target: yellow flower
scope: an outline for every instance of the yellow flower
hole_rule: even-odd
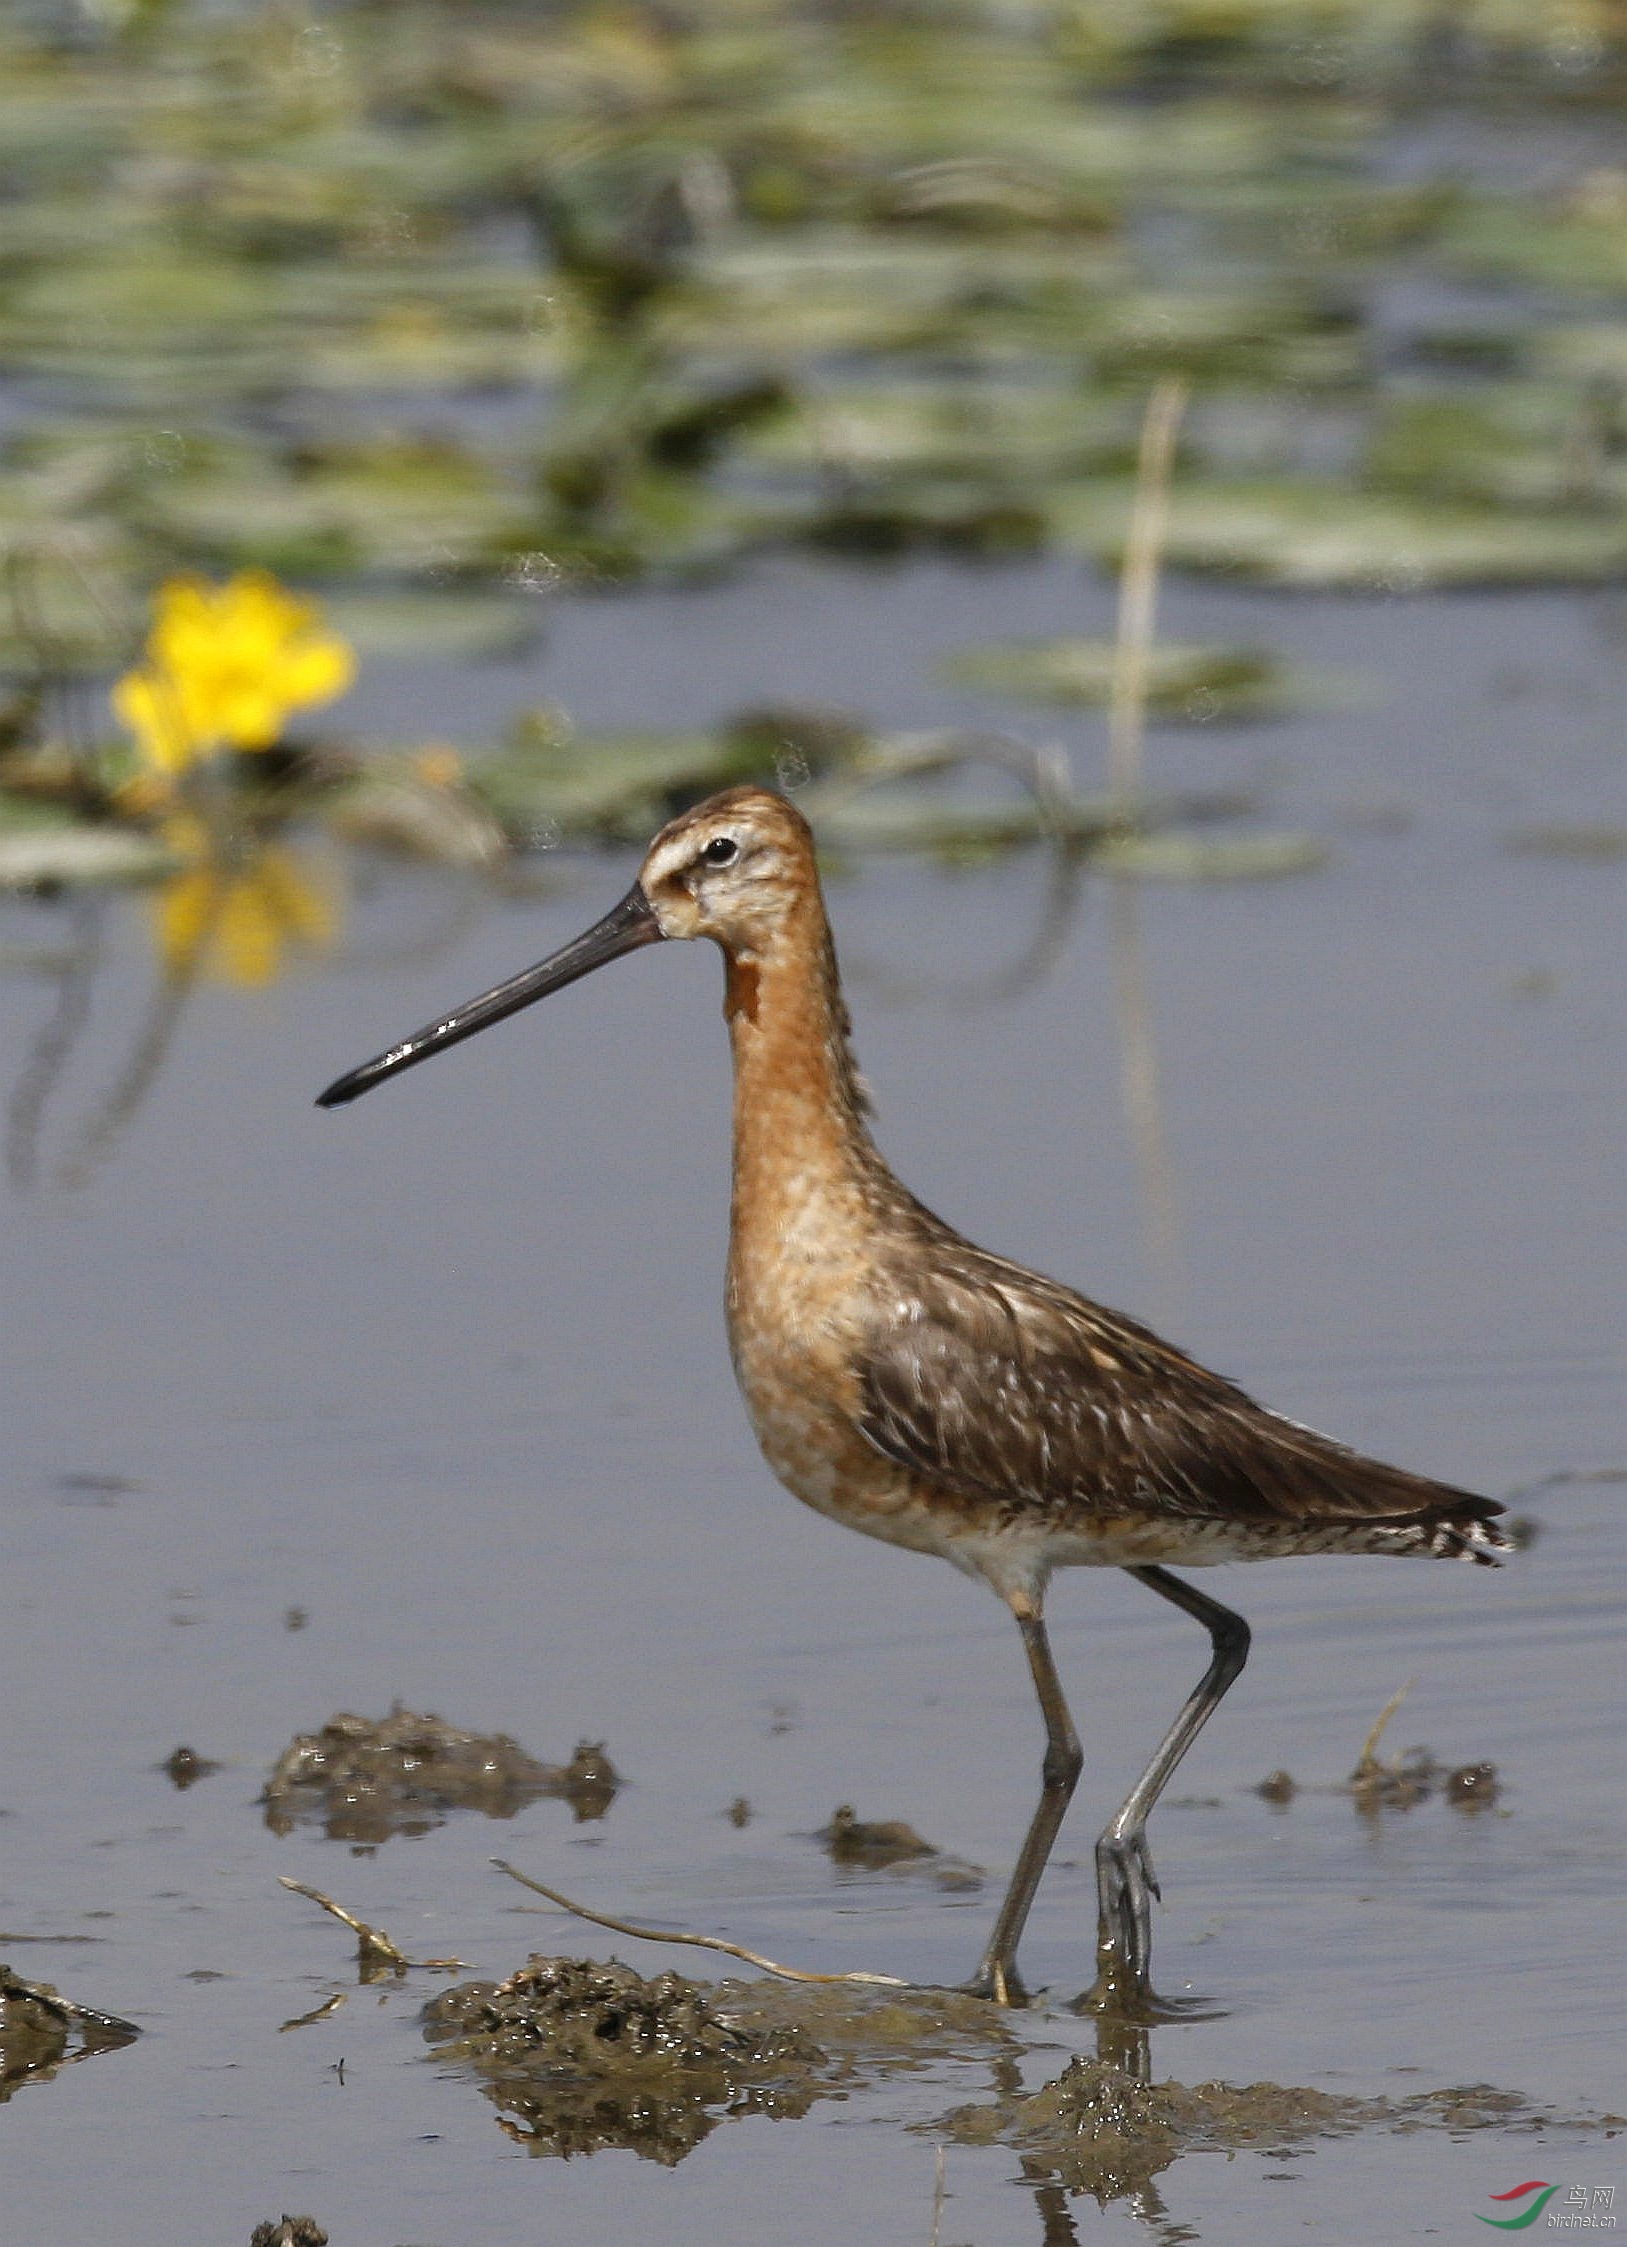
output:
[[[246,988],[266,987],[280,977],[289,948],[315,952],[328,948],[337,936],[340,918],[337,900],[328,888],[312,879],[293,852],[268,844],[220,857],[209,852],[200,822],[172,821],[165,833],[182,853],[197,860],[167,882],[153,903],[158,950],[169,975],[189,980],[197,976]]]
[[[245,571],[220,587],[194,577],[171,578],[159,590],[144,662],[117,680],[112,695],[114,711],[135,736],[147,765],[171,776],[227,747],[261,750],[278,742],[290,711],[329,700],[346,690],[355,675],[354,655],[348,643],[323,625],[317,603],[295,596],[265,571]]]

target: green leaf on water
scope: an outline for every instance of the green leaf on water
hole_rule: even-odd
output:
[[[1330,683],[1286,663],[1268,651],[1249,647],[1159,642],[1149,651],[1147,706],[1161,719],[1192,723],[1280,716],[1327,698]],[[949,679],[996,694],[1068,705],[1105,706],[1111,699],[1117,651],[1112,640],[1070,636],[1053,639],[1003,642],[961,649],[940,666]]]
[[[470,764],[467,784],[521,845],[550,832],[642,840],[679,805],[733,781],[764,774],[758,751],[745,752],[718,734],[576,735],[551,712],[541,712],[519,721],[507,746]]]
[[[1507,838],[1511,848],[1523,854],[1571,859],[1583,863],[1610,864],[1627,858],[1627,828],[1602,822],[1566,824],[1538,824],[1517,829]]]
[[[1517,509],[1621,511],[1627,507],[1627,462],[1621,446],[1622,405],[1619,390],[1595,381],[1508,382],[1454,394],[1427,393],[1399,398],[1380,414],[1366,464],[1368,481],[1403,493]]]
[[[1222,573],[1288,588],[1343,588],[1380,594],[1421,592],[1433,587],[1610,582],[1627,575],[1627,515],[1575,511],[1519,512],[1364,491],[1307,479],[1275,483],[1178,485],[1171,495],[1165,557],[1172,566]],[[1064,535],[1105,559],[1117,561],[1125,506],[1118,492],[1083,486],[1059,499],[1056,512]]]
[[[1177,832],[1110,837],[1100,848],[1096,861],[1110,872],[1147,880],[1209,882],[1272,879],[1318,871],[1332,861],[1331,847],[1313,836],[1286,832],[1222,838]]]
[[[13,826],[0,814],[0,889],[32,889],[70,885],[102,886],[146,883],[174,871],[178,862],[171,851],[156,838],[133,829],[42,821]]]
[[[365,658],[434,661],[516,658],[534,652],[544,636],[546,611],[540,599],[529,593],[449,587],[422,591],[409,588],[340,592],[323,600],[327,619]],[[539,577],[534,593],[546,592],[548,583]]]

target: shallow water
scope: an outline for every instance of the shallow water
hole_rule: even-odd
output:
[[[52,958],[76,941],[100,946],[86,1024],[9,1195],[8,1461],[0,1536],[0,1691],[9,1713],[0,1792],[0,1957],[147,2033],[16,2097],[4,2113],[7,2237],[44,2247],[115,2231],[127,2247],[246,2235],[260,2217],[309,2207],[337,2244],[932,2236],[935,2120],[997,2086],[985,2045],[878,2078],[796,2120],[726,2123],[672,2175],[618,2153],[539,2163],[501,2135],[474,2084],[428,2056],[415,2016],[434,1979],[355,1990],[345,1933],[275,1884],[286,1871],[384,1926],[405,1949],[503,1975],[534,1948],[696,1967],[539,1910],[489,1867],[494,1852],[610,1911],[712,1931],[801,1964],[950,1980],[970,1970],[1037,1783],[1038,1726],[1013,1630],[992,1599],[947,1570],[834,1531],[774,1488],[744,1426],[721,1335],[728,1084],[715,959],[676,948],[642,957],[340,1116],[309,1106],[334,1072],[564,939],[622,892],[631,860],[558,859],[538,897],[500,902],[426,872],[381,867],[356,889],[345,958],[263,995],[198,993],[148,1097],[76,1191],[56,1179],[128,1056],[153,984],[143,903],[4,907],[0,1009],[12,1082],[53,1009]],[[1331,838],[1334,865],[1294,882],[1078,891],[1036,974],[1009,987],[1044,923],[1053,877],[1038,856],[964,874],[874,860],[832,883],[832,903],[883,1145],[916,1190],[972,1234],[1154,1320],[1286,1411],[1447,1479],[1515,1498],[1542,1534],[1503,1572],[1314,1560],[1211,1579],[1256,1625],[1254,1660],[1157,1815],[1156,1980],[1219,2011],[1152,2034],[1153,2074],[1379,2095],[1490,2081],[1563,2118],[1543,2132],[1360,2132],[1303,2150],[1179,2157],[1147,2206],[1056,2200],[1001,2145],[949,2147],[944,2242],[1092,2239],[1143,2221],[1170,2240],[1450,2236],[1524,2178],[1626,2188],[1620,2145],[1578,2124],[1619,2104],[1621,1576],[1622,1436],[1623,862],[1509,844],[1532,825],[1624,824],[1621,605],[1569,596],[1297,604],[1173,586],[1161,621],[1171,636],[1250,636],[1358,674],[1360,700],[1282,728],[1155,736],[1157,783],[1258,785],[1272,818]],[[890,724],[1012,714],[930,677],[931,657],[971,635],[1101,628],[1111,596],[1067,569],[848,576],[786,565],[729,590],[562,605],[535,671],[373,675],[355,721],[478,734],[528,692],[558,695],[584,724],[679,723],[775,696],[839,698]],[[599,1737],[630,1784],[597,1824],[550,1799],[356,1855],[311,1827],[274,1838],[255,1797],[292,1734],[399,1697],[557,1760]],[[1203,1663],[1202,1636],[1120,1575],[1075,1572],[1053,1591],[1055,1643],[1088,1753],[1084,1782],[1024,1944],[1025,1970],[1064,2001],[1091,1978],[1090,1841]],[[1500,1803],[1363,1816],[1339,1789],[1379,1708],[1414,1679],[1386,1742],[1498,1765]],[[902,1820],[989,1875],[982,1892],[944,1890],[927,1869],[834,1867],[813,1837],[839,1801]],[[1095,2040],[1059,2003],[1014,2023],[1031,2086]],[[181,1740],[224,1766],[183,1794],[156,1767]],[[1083,780],[1100,752],[1093,724],[1063,722]],[[1281,1766],[1304,1790],[1276,1809],[1251,1789]],[[308,2028],[278,2030],[340,1988],[349,2002]]]

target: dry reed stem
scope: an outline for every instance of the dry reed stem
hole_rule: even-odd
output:
[[[320,1906],[356,1934],[363,1963],[381,1962],[399,1973],[414,1970],[462,1971],[465,1963],[456,1957],[417,1961],[408,1958],[385,1932],[359,1919],[322,1892],[289,1876],[278,1876],[280,1885]]]
[[[608,1915],[575,1902],[502,1859],[492,1859],[493,1866],[572,1915],[618,1933],[654,1943],[692,1946],[720,1952],[782,1979],[800,1983],[828,1985],[852,1984],[903,1989],[915,1986],[903,1978],[872,1972],[819,1973],[785,1966],[723,1938],[645,1926]]]
[[[1143,792],[1143,756],[1147,680],[1154,629],[1159,568],[1167,525],[1169,487],[1179,426],[1189,397],[1189,386],[1183,378],[1165,376],[1154,385],[1143,420],[1134,493],[1124,546],[1109,719],[1108,791],[1111,801],[1126,815],[1135,807]]]
[[[1408,1681],[1389,1698],[1366,1737],[1356,1763],[1353,1779],[1359,1780],[1379,1770],[1376,1751],[1380,1740],[1391,1719],[1418,1681],[1414,1679]]]

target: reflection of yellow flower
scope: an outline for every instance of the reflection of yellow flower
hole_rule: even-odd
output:
[[[274,844],[252,847],[226,855],[199,855],[208,849],[200,822],[172,822],[167,838],[195,862],[168,882],[154,900],[155,935],[164,966],[171,976],[188,979],[201,976],[246,988],[269,986],[282,973],[288,948],[321,951],[333,942],[339,927],[338,902],[330,890],[312,879],[295,854]]]
[[[276,743],[291,710],[331,699],[346,690],[354,675],[354,656],[347,642],[323,626],[318,604],[291,594],[269,573],[246,570],[221,587],[191,576],[170,579],[160,588],[143,663],[123,676],[112,689],[114,710],[135,736],[147,765],[171,776],[227,747],[262,750]]]

